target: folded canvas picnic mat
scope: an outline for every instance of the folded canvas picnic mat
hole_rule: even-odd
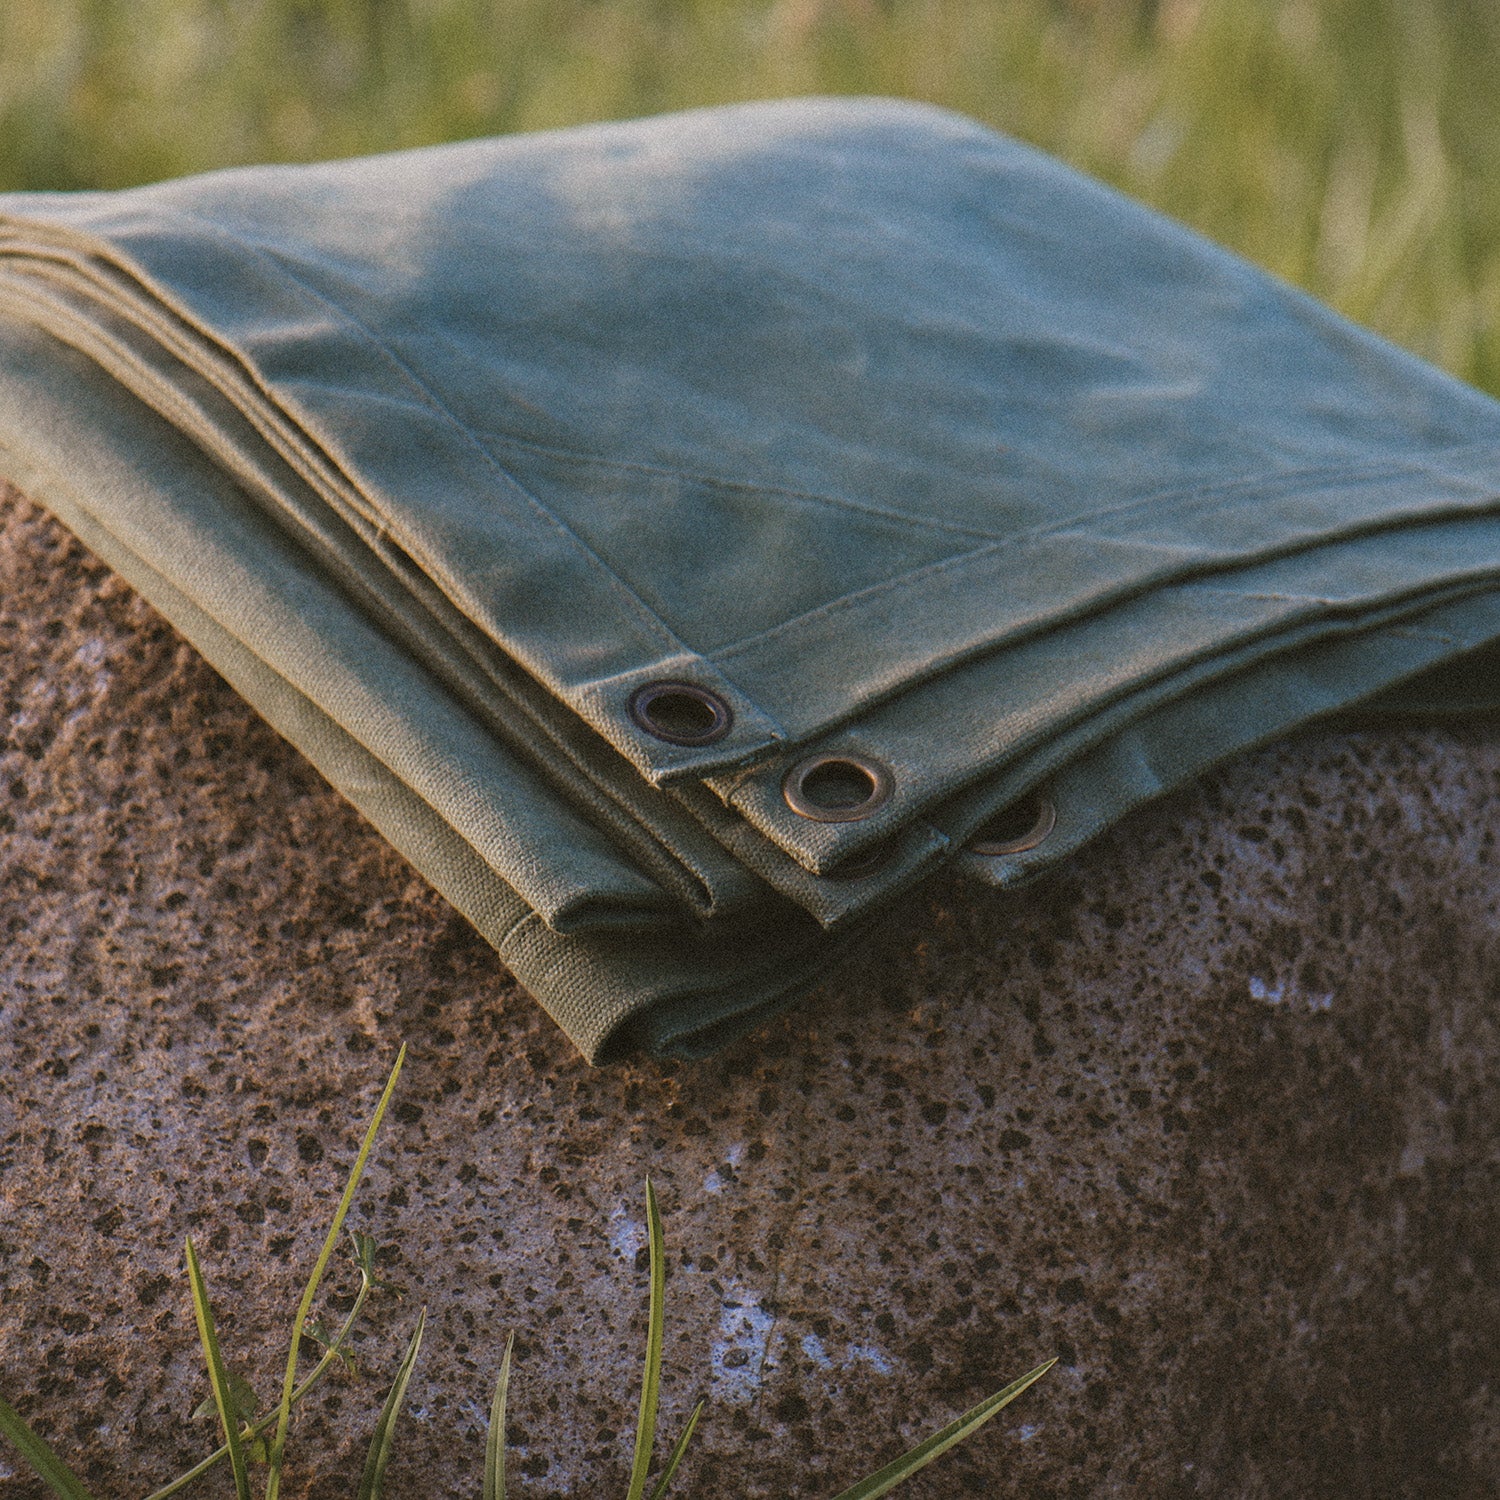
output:
[[[732,108],[320,165],[232,170],[130,191],[0,197],[0,468],[134,585],[470,919],[589,1056],[712,1048],[796,994],[915,882],[948,863],[1003,888],[1054,864],[1129,809],[1229,754],[1354,705],[1432,713],[1500,703],[1500,406],[1122,196],[966,119],[897,102],[813,100]]]

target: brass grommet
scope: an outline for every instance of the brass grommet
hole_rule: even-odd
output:
[[[1019,853],[1037,847],[1052,833],[1057,821],[1056,805],[1043,793],[1033,793],[996,814],[977,830],[966,846],[969,852],[985,856],[999,856]]]
[[[728,704],[716,694],[694,684],[674,681],[652,682],[638,689],[629,700],[629,713],[636,725],[655,738],[675,745],[698,746],[711,744],[723,738],[733,726],[733,714]]]
[[[885,767],[869,759],[845,754],[822,754],[809,757],[793,765],[783,780],[783,795],[788,806],[800,816],[822,823],[838,823],[858,821],[868,817],[888,801],[893,788],[891,775]]]

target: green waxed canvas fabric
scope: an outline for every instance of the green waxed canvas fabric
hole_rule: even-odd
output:
[[[123,192],[0,196],[0,469],[131,582],[474,923],[589,1057],[710,1049],[799,993],[916,882],[951,864],[1002,889],[1067,858],[1126,811],[1232,753],[1333,713],[1478,711],[1500,705],[1500,406],[1143,207],[961,117],[891,101],[810,100],[746,106],[318,165],[235,170]],[[661,683],[676,691],[643,726],[640,692]],[[1046,835],[995,855],[1006,822]],[[786,791],[816,756],[801,812]]]

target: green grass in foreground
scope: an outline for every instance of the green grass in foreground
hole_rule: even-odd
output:
[[[742,99],[819,92],[893,94],[955,107],[1050,150],[1178,217],[1458,374],[1500,394],[1500,131],[1494,128],[1500,9],[1492,0],[4,0],[0,7],[0,187],[107,188],[238,162],[312,159]]]
[[[193,1417],[216,1413],[225,1442],[211,1455],[146,1498],[168,1500],[228,1459],[238,1500],[255,1500],[252,1474],[264,1469],[263,1500],[279,1500],[292,1413],[298,1402],[335,1366],[349,1361],[349,1341],[370,1293],[383,1287],[374,1272],[376,1246],[367,1234],[351,1234],[362,1284],[338,1332],[331,1334],[310,1317],[322,1279],[340,1235],[405,1059],[403,1046],[383,1090],[293,1320],[288,1356],[277,1406],[263,1416],[253,1388],[224,1358],[207,1283],[191,1238],[185,1243],[188,1280],[211,1393]],[[657,1473],[650,1490],[664,1334],[666,1260],[661,1219],[654,1188],[646,1185],[650,1280],[647,1345],[631,1471],[625,1500],[664,1500],[707,1404],[700,1400]],[[1053,1358],[1019,1377],[884,1467],[841,1492],[835,1500],[876,1500],[976,1431],[1056,1364]],[[381,1500],[386,1468],[394,1447],[396,1425],[420,1351],[426,1320],[426,1308],[421,1311],[374,1428],[354,1500]],[[61,1500],[94,1500],[84,1484],[51,1447],[9,1404],[0,1398],[0,1432]],[[490,1409],[482,1490],[483,1500],[505,1500],[504,1430],[514,1336],[505,1347]],[[312,1371],[297,1381],[298,1352],[305,1337],[323,1349]]]

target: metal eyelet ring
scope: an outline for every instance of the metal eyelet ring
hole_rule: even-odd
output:
[[[1035,793],[1004,809],[986,822],[965,845],[969,852],[985,856],[998,856],[1020,853],[1036,847],[1049,837],[1057,823],[1056,805],[1045,794]]]
[[[628,710],[637,726],[657,739],[676,745],[701,746],[718,742],[733,726],[733,714],[728,704],[716,694],[694,684],[674,681],[652,682],[638,689],[629,699]]]
[[[843,823],[863,820],[884,805],[892,795],[893,783],[889,771],[877,762],[845,754],[822,754],[809,757],[792,766],[783,781],[783,796],[788,806],[800,816],[822,823]]]

